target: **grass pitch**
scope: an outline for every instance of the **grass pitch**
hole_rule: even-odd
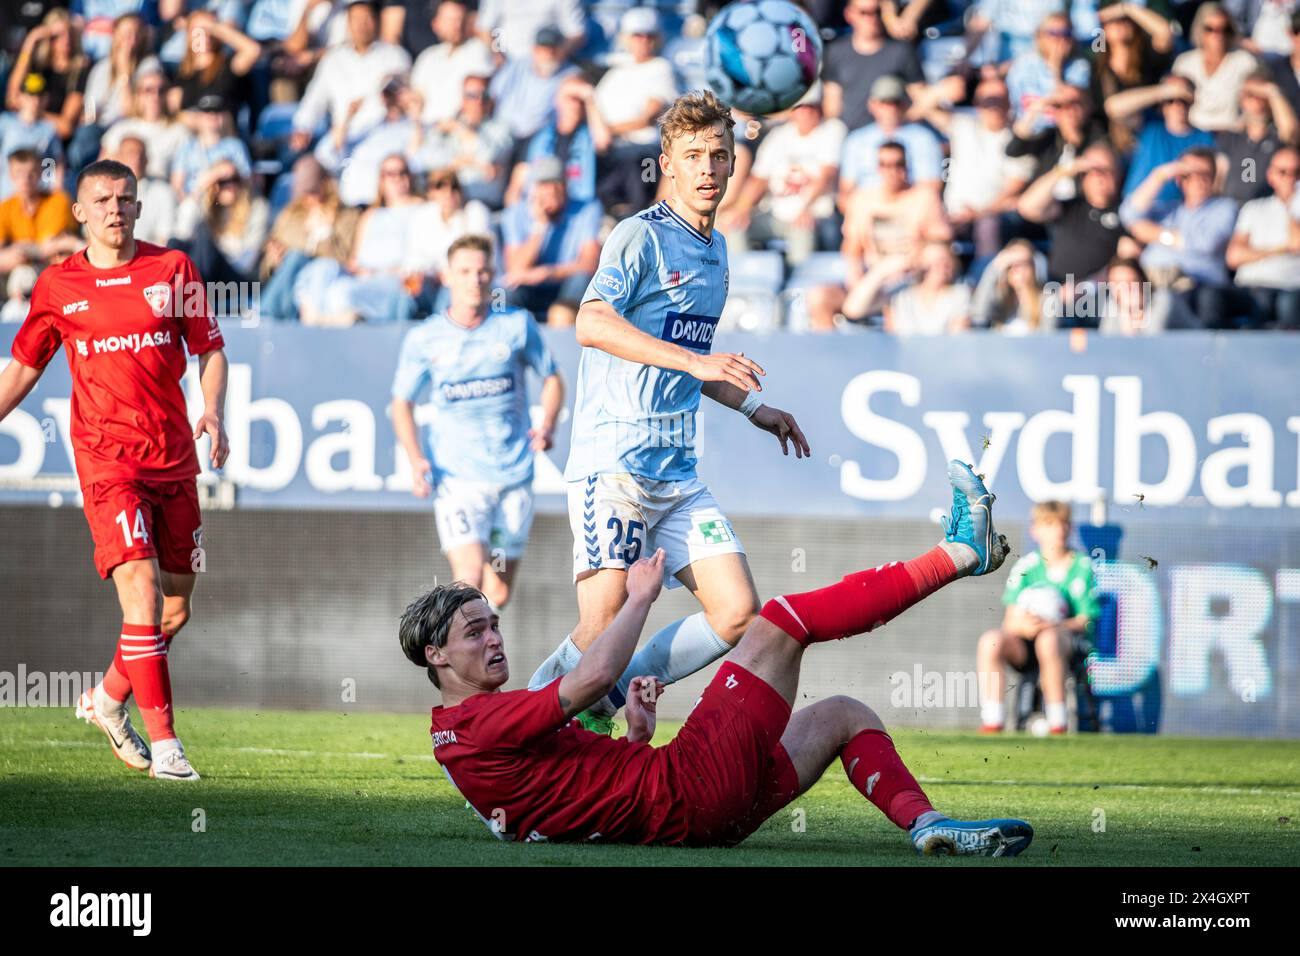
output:
[[[507,844],[495,840],[459,798],[431,757],[426,716],[186,709],[177,714],[188,752],[204,779],[196,785],[165,784],[123,767],[112,755],[100,731],[74,719],[70,710],[0,710],[0,865],[795,865],[1111,865],[1284,865],[1300,860],[1300,744],[1294,742],[1113,736],[1042,739],[898,730],[894,735],[901,754],[939,809],[956,817],[1021,816],[1035,825],[1035,842],[1019,860],[919,860],[905,837],[849,786],[839,766],[741,846],[731,850]],[[663,726],[656,743],[668,740],[676,726]]]

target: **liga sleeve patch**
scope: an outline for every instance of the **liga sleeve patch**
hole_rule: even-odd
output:
[[[605,266],[598,271],[593,281],[594,290],[608,301],[615,302],[622,300],[627,290],[627,280],[622,270],[614,266]]]

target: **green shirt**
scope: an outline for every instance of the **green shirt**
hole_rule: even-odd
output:
[[[1096,595],[1096,584],[1091,561],[1085,554],[1072,551],[1072,560],[1064,570],[1051,570],[1039,552],[1033,552],[1022,557],[1012,568],[1003,596],[1004,605],[1013,605],[1021,592],[1030,587],[1042,585],[1053,586],[1061,593],[1070,609],[1070,617],[1086,615],[1090,623],[1094,623],[1099,615],[1099,607]]]

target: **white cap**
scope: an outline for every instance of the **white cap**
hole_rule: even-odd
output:
[[[658,16],[655,10],[647,7],[632,7],[625,12],[621,19],[619,30],[623,35],[652,34],[658,35],[660,31]]]

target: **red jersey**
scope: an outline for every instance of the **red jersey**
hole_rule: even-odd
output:
[[[565,717],[559,703],[559,677],[542,689],[478,694],[451,708],[434,707],[431,730],[435,757],[458,790],[500,838],[524,841],[553,840],[603,840],[627,842],[672,842],[686,833],[685,810],[668,784],[668,764],[663,749],[593,733]]]
[[[33,291],[29,315],[12,343],[11,357],[24,365],[42,370],[63,345],[72,372],[71,436],[81,486],[108,479],[182,480],[200,473],[193,434],[180,381],[186,371],[186,350],[197,356],[224,346],[217,322],[210,314],[202,281],[191,260],[181,252],[137,240],[135,256],[126,264],[110,269],[94,268],[83,251],[41,272]]]

